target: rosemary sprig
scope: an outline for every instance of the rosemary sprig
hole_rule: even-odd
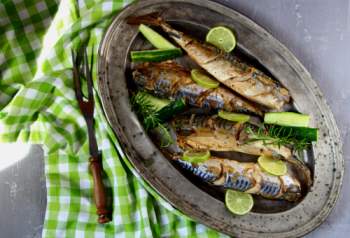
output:
[[[146,94],[142,92],[137,92],[131,99],[131,103],[135,111],[139,118],[141,118],[141,119],[146,131],[149,131],[150,129],[157,128],[162,136],[163,138],[161,142],[161,147],[166,147],[173,143],[173,140],[167,128],[161,121],[159,118],[159,115],[157,110],[152,104],[150,100],[148,99]]]
[[[292,131],[290,130],[286,134],[283,128],[279,127],[263,125],[264,126],[262,126],[255,130],[250,126],[245,127],[245,132],[249,135],[249,139],[245,143],[249,143],[257,141],[262,141],[264,145],[275,145],[279,147],[284,146],[292,147],[295,151],[301,151],[305,149],[311,144],[310,142],[305,140],[306,139],[297,139],[292,135]]]

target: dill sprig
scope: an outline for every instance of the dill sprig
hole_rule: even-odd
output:
[[[270,125],[264,125],[255,130],[249,125],[245,128],[245,132],[249,135],[249,139],[245,143],[249,143],[257,141],[262,141],[264,145],[275,145],[279,147],[284,146],[292,147],[296,151],[301,151],[307,148],[310,144],[312,143],[304,139],[296,139],[293,135],[292,130],[285,131],[287,130],[282,127],[278,127],[273,125],[269,126]]]
[[[145,127],[146,131],[157,126],[160,122],[156,108],[152,105],[151,101],[149,100],[148,99],[146,94],[142,92],[141,92],[134,94],[131,99],[131,103],[133,107],[133,108],[138,116],[143,119],[143,123]]]
[[[172,137],[171,136],[167,128],[161,121],[159,118],[158,110],[155,107],[147,97],[147,94],[143,92],[139,92],[132,96],[131,101],[133,108],[138,116],[138,117],[142,119],[142,122],[146,131],[149,131],[150,129],[157,128],[163,139],[162,138],[160,147],[166,147],[173,143]]]

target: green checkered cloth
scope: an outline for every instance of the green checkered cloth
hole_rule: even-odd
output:
[[[43,237],[190,237],[222,237],[224,236],[200,224],[195,223],[175,209],[155,192],[147,183],[140,178],[126,158],[102,111],[98,96],[95,89],[96,108],[95,113],[95,126],[98,145],[102,152],[107,184],[113,192],[113,221],[104,225],[97,224],[97,217],[92,195],[92,178],[89,173],[88,160],[89,156],[86,125],[78,106],[72,86],[72,74],[71,49],[87,39],[89,46],[95,45],[93,53],[90,46],[88,54],[97,54],[97,48],[104,30],[113,16],[129,2],[120,0],[97,1],[93,0],[64,0],[60,1],[46,0],[33,1],[27,0],[3,0],[0,4],[0,50],[0,142],[23,141],[42,144],[45,152],[45,168],[47,192],[47,206],[43,233]],[[93,72],[96,76],[96,67]]]

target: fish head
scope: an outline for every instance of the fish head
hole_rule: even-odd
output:
[[[292,176],[288,174],[286,175],[280,177],[280,178],[283,184],[283,191],[284,189],[283,197],[285,200],[292,201],[296,201],[300,199],[302,195],[301,186],[298,180],[297,180]]]

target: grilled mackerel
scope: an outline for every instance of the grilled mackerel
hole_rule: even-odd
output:
[[[183,98],[189,105],[202,108],[213,109],[221,109],[232,112],[243,112],[258,115],[262,115],[261,110],[243,98],[233,93],[229,90],[221,86],[214,89],[205,88],[195,83],[191,78],[190,72],[174,61],[166,61],[159,63],[144,63],[137,66],[133,72],[133,80],[139,87],[148,91],[157,96],[165,98],[174,99]]]
[[[235,59],[222,51],[206,43],[200,42],[192,37],[174,29],[161,18],[158,15],[152,14],[142,16],[129,18],[127,23],[134,24],[139,24],[141,23],[153,25],[161,27],[182,49],[186,51],[190,58],[196,62],[201,67],[214,77],[220,82],[239,94],[248,99],[272,109],[280,110],[283,106],[289,102],[290,98],[288,90],[259,70],[236,59]]]
[[[194,115],[188,116],[181,116],[174,118],[171,124],[175,131],[173,136],[176,141],[177,147],[184,151],[189,149],[194,150],[230,151],[234,151],[257,156],[263,155],[272,157],[282,159],[293,165],[302,175],[308,187],[312,185],[311,171],[309,169],[303,162],[293,157],[290,148],[271,144],[267,144],[261,141],[250,141],[250,136],[245,129],[249,126],[253,130],[258,130],[254,126],[247,123],[237,123],[225,120],[215,116],[208,116]]]
[[[262,196],[271,199],[281,199],[291,201],[297,201],[301,196],[301,186],[299,181],[295,177],[290,168],[286,175],[280,176],[275,176],[263,171],[257,163],[240,162],[230,159],[226,159],[215,157],[210,157],[208,160],[202,163],[195,164],[179,159],[175,161],[184,169],[189,171],[204,181],[217,186],[221,186],[227,189],[232,189],[243,192]]]

